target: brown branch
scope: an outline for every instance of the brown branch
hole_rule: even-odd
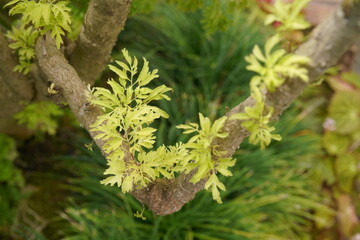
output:
[[[325,22],[316,29],[309,40],[301,46],[296,53],[302,55],[307,56],[312,59],[309,69],[310,82],[314,82],[327,68],[335,64],[344,52],[359,37],[360,3],[356,3],[346,17],[340,9],[336,12]],[[65,59],[62,53],[57,50],[51,39],[41,39],[37,42],[36,51],[41,71],[53,82],[62,88],[65,97],[68,101],[73,112],[81,124],[89,131],[90,124],[94,122],[101,111],[97,108],[89,105],[86,98],[85,91],[85,83],[82,82],[77,73]],[[170,180],[162,179],[158,179],[143,189],[135,189],[132,193],[138,200],[148,205],[153,212],[159,215],[166,215],[178,211],[186,203],[195,197],[196,193],[203,189],[206,179],[194,185],[189,181],[194,173],[188,174],[181,174],[178,178]],[[284,85],[279,88],[273,93],[268,93],[265,100],[267,106],[272,106],[274,110],[273,120],[277,118],[303,90],[307,84],[298,79],[288,79]],[[237,120],[227,120],[223,130],[229,133],[228,137],[224,139],[216,139],[212,144],[218,146],[218,151],[226,151],[225,156],[232,156],[240,144],[249,134],[247,130],[241,126],[241,121]],[[246,106],[252,106],[255,101],[250,97],[232,109],[227,115],[230,116],[239,112],[243,112]],[[103,142],[100,141],[95,141],[101,149]],[[90,133],[94,138],[94,133]]]
[[[70,58],[71,63],[78,73],[79,77],[88,84],[93,84],[103,70],[110,58],[110,54],[120,32],[124,27],[129,11],[131,0],[91,0],[87,11],[84,20],[77,44]]]
[[[105,142],[94,137],[99,133],[90,130],[91,128],[91,124],[95,122],[98,116],[103,113],[101,109],[91,104],[87,99],[86,92],[88,92],[85,83],[81,80],[76,71],[68,62],[61,51],[56,48],[54,40],[48,35],[47,35],[37,41],[35,50],[38,61],[38,66],[48,81],[55,83],[56,86],[61,88],[61,92],[63,96],[67,101],[72,111],[79,122],[89,133],[101,150]],[[133,158],[129,151],[124,146],[125,157],[125,161],[132,161]],[[103,151],[103,154],[106,158],[106,155]]]
[[[147,205],[155,214],[160,215],[168,215],[178,211],[187,203],[195,197],[196,193],[204,189],[206,179],[204,179],[195,184],[191,183],[190,180],[195,172],[196,170],[189,174],[182,174],[175,179],[157,179],[152,183],[149,184],[146,188],[137,190],[135,189],[131,194],[141,202]]]
[[[86,91],[87,89],[85,84],[79,77],[76,71],[68,62],[65,58],[62,52],[61,52],[55,47],[54,40],[48,35],[38,39],[36,46],[36,54],[39,68],[42,72],[48,81],[55,83],[55,85],[61,87],[63,95],[69,104],[72,111],[82,126],[90,132],[90,126],[101,113],[101,110],[90,105],[87,100]],[[102,144],[99,141],[98,145],[101,149]]]
[[[0,98],[0,132],[10,134],[17,134],[15,129],[9,126],[14,126],[15,124],[14,120],[12,119],[12,115],[20,111],[24,107],[24,103],[29,101],[33,98],[34,94],[32,84],[26,76],[22,74],[13,71],[14,67],[18,64],[17,60],[8,46],[8,42],[1,28],[0,30]]]

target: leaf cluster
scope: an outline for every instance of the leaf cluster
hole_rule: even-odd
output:
[[[281,139],[280,135],[270,133],[276,129],[268,125],[272,114],[273,108],[265,106],[263,94],[267,91],[273,92],[285,82],[286,78],[297,78],[305,82],[309,81],[308,71],[303,65],[307,64],[310,60],[306,57],[288,53],[283,49],[273,50],[280,42],[280,36],[278,33],[266,41],[263,52],[257,44],[251,54],[244,58],[250,64],[245,68],[256,73],[252,78],[250,82],[251,94],[256,102],[254,106],[245,108],[245,113],[238,113],[233,116],[234,119],[243,120],[242,124],[250,133],[249,142],[255,144],[259,143],[262,149],[269,145],[272,139],[280,141]],[[269,24],[275,21],[279,21],[283,24],[278,28],[278,32],[293,30],[299,30],[308,27],[308,23],[299,16],[300,12],[309,1],[307,0],[296,0],[292,3],[286,4],[281,0],[276,0],[273,9],[273,14],[268,15],[265,23]]]
[[[308,71],[303,65],[309,62],[309,58],[288,53],[283,49],[273,50],[276,45],[280,42],[280,36],[276,35],[265,41],[264,54],[256,44],[251,55],[245,57],[245,60],[249,63],[247,69],[256,73],[257,75],[253,76],[250,82],[251,94],[256,102],[254,106],[245,108],[245,113],[240,113],[236,114],[231,118],[235,119],[242,120],[242,124],[250,133],[249,142],[255,144],[259,143],[262,149],[269,145],[272,139],[279,141],[281,139],[280,135],[271,133],[276,129],[268,125],[271,117],[273,109],[265,106],[263,93],[267,91],[273,92],[285,82],[286,78],[298,78],[304,81],[308,81]]]
[[[103,88],[97,87],[90,89],[89,99],[92,104],[99,106],[104,110],[104,114],[98,117],[92,125],[91,131],[98,132],[96,138],[105,141],[103,149],[107,155],[109,167],[105,172],[106,175],[113,175],[104,180],[103,183],[113,185],[116,183],[125,192],[131,191],[134,186],[143,187],[150,181],[154,180],[161,173],[166,177],[174,173],[168,173],[166,169],[180,159],[174,158],[162,166],[158,163],[177,152],[181,157],[184,153],[181,144],[173,148],[160,147],[157,151],[146,153],[145,149],[152,149],[155,142],[154,132],[157,130],[149,125],[160,117],[167,118],[168,114],[156,106],[149,105],[152,101],[164,99],[170,100],[166,93],[172,90],[164,85],[152,89],[145,86],[158,77],[157,73],[157,69],[150,71],[148,61],[144,58],[144,63],[140,72],[138,69],[138,61],[136,57],[130,57],[127,50],[123,48],[122,52],[126,62],[115,61],[118,66],[110,65],[109,68],[119,77],[115,80],[111,78],[108,83],[113,91]],[[129,148],[129,152],[134,158],[126,164],[124,160],[126,148]]]
[[[43,35],[48,32],[55,40],[57,48],[60,48],[61,44],[63,43],[62,36],[65,35],[65,31],[70,32],[71,30],[70,24],[71,24],[70,12],[71,8],[67,7],[68,1],[44,0],[35,1],[25,0],[12,0],[4,6],[13,6],[9,11],[10,15],[20,14],[22,16],[20,20],[20,26],[11,28],[13,30],[6,35],[15,42],[10,44],[11,49],[19,49],[20,64],[14,70],[27,74],[30,70],[34,55],[34,50],[33,50],[36,38]]]
[[[308,70],[301,66],[308,63],[309,59],[306,57],[292,54],[288,53],[283,49],[279,49],[274,51],[274,47],[280,42],[280,38],[276,35],[266,41],[264,53],[261,51],[258,45],[255,46],[251,55],[244,58],[249,64],[247,67],[247,69],[258,74],[251,79],[252,89],[259,86],[264,85],[268,90],[272,92],[284,83],[287,77],[294,78],[298,78],[306,82],[308,81],[308,75],[307,77]]]
[[[234,165],[235,161],[230,158],[221,158],[221,153],[212,144],[213,139],[217,137],[224,138],[227,134],[220,132],[227,117],[220,118],[211,124],[210,120],[199,113],[200,125],[194,123],[178,125],[179,129],[184,129],[186,134],[197,133],[186,144],[178,143],[174,146],[161,146],[152,151],[155,140],[154,133],[156,129],[150,126],[155,119],[168,117],[167,113],[157,107],[148,104],[154,100],[171,99],[165,94],[172,90],[164,85],[152,89],[145,86],[158,77],[156,68],[150,72],[148,61],[144,58],[143,68],[138,73],[138,61],[136,57],[130,57],[127,50],[123,49],[122,52],[126,62],[115,61],[119,68],[110,64],[109,68],[118,76],[118,80],[110,79],[108,83],[113,91],[97,87],[90,89],[89,100],[92,104],[99,106],[104,110],[104,114],[98,117],[91,127],[91,131],[96,132],[96,138],[104,141],[103,151],[107,154],[108,168],[104,174],[110,176],[103,180],[103,184],[118,185],[124,193],[131,191],[134,187],[143,188],[149,183],[160,177],[171,179],[175,177],[176,173],[196,171],[191,180],[194,184],[203,179],[209,178],[206,184],[206,188],[212,187],[213,196],[216,201],[221,202],[218,188],[225,190],[224,186],[218,179],[215,173],[219,172],[227,177],[232,173],[226,168]]]
[[[211,4],[207,4],[203,11],[203,18],[202,23],[204,27],[208,34],[212,34],[213,33],[217,30],[223,31],[228,27],[230,19],[226,16],[226,10],[224,6],[221,2],[222,1],[212,1],[212,3]]]
[[[58,106],[53,103],[49,102],[36,102],[27,105],[22,111],[18,113],[13,117],[17,120],[19,124],[25,124],[28,129],[33,130],[40,134],[46,133],[52,135],[54,135],[58,126],[57,118],[64,114]]]
[[[223,31],[228,28],[233,19],[235,12],[245,8],[248,4],[248,0],[233,0],[229,1],[207,0],[167,0],[167,2],[175,4],[179,9],[186,12],[189,11],[195,11],[201,9],[203,14],[202,20],[201,21],[205,30],[206,30],[207,34],[212,34],[218,30]]]
[[[345,73],[340,76],[346,83],[344,84],[353,84],[352,88],[342,88],[341,83],[338,85],[332,84],[336,91],[332,97],[328,109],[328,113],[326,125],[326,130],[323,136],[323,146],[328,156],[327,158],[323,160],[322,169],[326,169],[325,174],[322,174],[323,181],[330,185],[338,184],[336,186],[342,191],[350,194],[353,190],[354,182],[359,172],[357,167],[360,162],[360,153],[359,149],[360,135],[360,109],[359,105],[360,99],[360,88],[359,84],[360,77],[353,73]]]
[[[161,101],[157,105],[167,112],[172,120],[162,119],[155,123],[157,130],[156,134],[157,138],[156,146],[160,146],[164,143],[173,144],[179,141],[186,142],[190,135],[180,134],[174,126],[186,122],[198,122],[198,112],[210,118],[212,122],[216,119],[224,115],[226,107],[233,107],[246,97],[249,90],[248,83],[253,74],[245,69],[246,65],[245,61],[239,61],[251,52],[254,45],[259,44],[263,41],[266,28],[254,23],[249,13],[241,10],[234,12],[233,20],[224,32],[216,32],[209,37],[201,23],[203,16],[200,11],[187,13],[181,12],[171,6],[162,4],[156,7],[152,16],[139,16],[129,19],[127,27],[119,38],[117,50],[121,52],[122,46],[126,45],[129,51],[140,56],[145,54],[150,63],[162,73],[159,80],[174,89],[171,102]],[[134,37],[139,40],[133,42]],[[259,27],[263,28],[260,33]]]
[[[67,1],[45,0],[34,1],[26,0],[14,0],[5,5],[5,7],[8,6],[15,5],[10,9],[9,14],[11,15],[22,14],[21,25],[24,26],[31,24],[33,28],[41,30],[41,35],[47,32],[51,32],[51,36],[55,39],[57,48],[63,43],[62,36],[65,35],[65,31],[71,32],[70,23],[71,25],[71,19],[69,14],[71,10],[67,5],[68,3]]]
[[[225,186],[220,181],[216,173],[220,173],[225,176],[232,176],[232,174],[227,168],[235,165],[235,160],[229,157],[227,158],[220,157],[223,153],[216,150],[217,146],[213,146],[212,143],[215,138],[225,138],[228,134],[221,131],[221,130],[227,118],[226,116],[216,120],[212,125],[209,118],[205,117],[200,113],[199,115],[200,125],[193,123],[178,125],[176,128],[183,129],[185,134],[198,133],[188,140],[185,146],[190,149],[188,160],[189,162],[185,164],[185,172],[188,173],[196,168],[196,172],[193,176],[190,181],[196,183],[203,179],[209,178],[208,179],[205,184],[205,189],[211,188],[213,199],[220,203],[222,203],[218,189],[225,191]],[[216,160],[213,160],[215,156]]]
[[[311,1],[309,0],[295,0],[290,3],[285,3],[284,0],[275,0],[274,5],[269,9],[273,12],[267,16],[265,20],[265,24],[267,25],[271,24],[275,22],[280,22],[281,25],[275,30],[280,34],[288,33],[297,30],[303,30],[308,28],[312,25],[305,20],[303,15],[301,12],[304,7]]]
[[[15,141],[7,136],[0,134],[0,167],[1,165],[0,172],[0,227],[7,224],[11,223],[15,218],[18,204],[22,197],[21,190],[24,184],[24,180],[22,175],[19,169],[14,165],[14,160],[17,156]]]
[[[271,133],[275,130],[275,127],[269,125],[270,119],[272,114],[272,110],[271,108],[266,115],[265,112],[266,112],[264,102],[258,101],[254,107],[245,107],[245,113],[238,113],[233,115],[234,119],[242,120],[242,126],[246,128],[250,133],[249,142],[253,144],[260,144],[261,149],[263,149],[270,144],[272,139],[279,141],[282,139],[280,135]]]
[[[360,111],[359,105],[360,97],[360,76],[352,72],[345,72],[330,76],[326,76],[326,80],[334,91],[330,97],[323,121],[321,136],[323,151],[320,158],[317,158],[312,167],[312,175],[314,183],[337,213],[330,215],[315,213],[320,220],[317,225],[317,229],[324,229],[339,225],[337,221],[339,216],[350,216],[350,214],[359,214],[358,193],[356,186],[360,176],[359,166],[360,162],[360,127],[359,123]],[[346,217],[341,220],[341,233],[349,239],[356,232],[353,221],[349,221],[350,217]],[[347,212],[348,206],[353,206],[352,211]]]
[[[9,44],[10,48],[15,50],[18,49],[19,63],[14,69],[14,71],[22,72],[22,73],[26,74],[30,71],[31,67],[31,63],[35,56],[35,48],[34,50],[36,40],[39,35],[39,31],[30,27],[26,28],[23,26],[18,27],[20,28],[12,27],[12,31],[10,31],[5,35],[14,42]]]

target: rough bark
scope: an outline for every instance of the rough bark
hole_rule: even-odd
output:
[[[131,4],[131,0],[91,0],[87,10],[77,44],[70,58],[70,62],[77,72],[80,78],[85,82],[92,85],[99,76],[110,59],[110,54],[120,32],[124,28]]]
[[[67,101],[72,111],[81,125],[91,134],[90,130],[90,126],[101,113],[101,110],[89,104],[86,95],[86,84],[81,80],[76,71],[68,62],[62,53],[55,46],[53,39],[48,35],[38,39],[36,46],[36,54],[39,68],[42,72],[48,81],[55,83],[55,85],[61,88],[61,93]],[[100,141],[98,144],[101,149],[102,144]]]
[[[18,63],[10,48],[8,48],[8,42],[2,30],[0,28],[0,107],[0,132],[12,135],[19,135],[14,127],[16,124],[12,116],[14,114],[20,111],[24,107],[24,103],[29,101],[33,98],[34,94],[33,88],[31,83],[25,75],[12,71]]]
[[[316,81],[321,74],[329,67],[335,64],[342,55],[359,36],[360,31],[360,3],[356,3],[353,8],[345,14],[340,8],[327,20],[316,28],[309,40],[300,46],[296,53],[300,55],[308,56],[312,61],[308,67],[310,80],[310,83]],[[101,112],[98,108],[91,106],[87,101],[85,94],[86,87],[75,70],[66,60],[62,53],[56,49],[51,39],[40,39],[37,44],[36,49],[40,69],[50,80],[63,89],[63,93],[75,115],[81,124],[88,130],[91,124]],[[132,194],[139,200],[148,205],[153,212],[159,215],[163,215],[170,214],[179,210],[184,204],[193,199],[197,192],[204,188],[204,180],[196,184],[188,182],[193,173],[187,174],[181,174],[178,178],[170,180],[163,179],[159,179],[149,185],[143,189],[133,191]],[[266,105],[274,108],[273,120],[275,120],[303,90],[308,84],[298,79],[287,79],[285,84],[272,93],[267,93],[265,99]],[[214,144],[220,146],[220,151],[226,151],[225,156],[232,156],[240,144],[249,134],[246,129],[241,126],[241,121],[237,120],[227,120],[223,130],[229,133],[228,137],[223,139],[215,139]],[[227,115],[230,116],[239,112],[243,112],[246,106],[252,106],[255,101],[250,97],[232,109]],[[100,141],[95,141],[101,149],[103,143]],[[94,138],[94,133],[90,133]]]
[[[90,131],[92,123],[94,123],[99,115],[102,114],[102,110],[94,105],[91,105],[87,98],[88,90],[85,83],[81,80],[76,71],[67,61],[63,53],[56,48],[54,40],[48,35],[38,40],[35,49],[38,62],[38,66],[47,80],[55,84],[55,86],[61,88],[61,95],[66,99],[69,104],[70,108],[79,122],[81,126],[85,128],[98,146],[102,150],[104,143],[103,141],[95,138],[98,133],[93,131]],[[129,152],[125,145],[124,147],[125,157],[125,161],[133,161],[133,157]],[[106,158],[106,154],[102,151],[103,154]]]

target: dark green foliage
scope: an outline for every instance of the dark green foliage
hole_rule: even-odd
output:
[[[58,125],[57,119],[65,113],[55,104],[50,102],[41,101],[43,102],[35,102],[27,105],[21,112],[17,113],[14,117],[18,122],[20,124],[24,124],[28,129],[36,131],[36,133],[40,138],[45,132],[51,135],[55,135]]]
[[[190,12],[199,11],[202,13],[202,17],[201,21],[205,30],[207,34],[212,34],[217,31],[223,31],[230,27],[231,27],[231,22],[235,19],[234,16],[235,12],[246,9],[252,1],[244,0],[233,0],[229,1],[209,0],[166,0],[166,2],[174,4],[177,8],[184,12]]]
[[[69,5],[71,9],[72,9],[70,13],[72,22],[71,27],[71,31],[66,33],[67,38],[72,41],[76,41],[79,33],[80,33],[81,28],[83,21],[85,13],[86,12],[89,0],[77,0],[75,1],[71,1],[70,5]]]
[[[18,168],[14,164],[14,160],[17,154],[15,147],[15,142],[10,138],[4,135],[0,135],[0,200],[0,238],[1,236],[1,227],[13,223],[17,210],[18,204],[22,196],[21,191],[22,186],[24,181],[21,173]]]
[[[206,30],[208,34],[214,33],[217,30],[223,31],[227,29],[229,26],[232,19],[228,17],[228,13],[225,8],[224,4],[223,3],[222,5],[220,1],[211,1],[213,2],[207,4],[204,9],[203,12],[203,17],[202,21],[204,29]]]
[[[132,4],[131,5],[131,10],[130,14],[133,15],[148,13],[152,11],[154,6],[156,2],[157,1],[151,0],[133,0]]]

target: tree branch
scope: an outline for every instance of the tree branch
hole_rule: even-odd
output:
[[[304,43],[296,50],[295,54],[306,56],[310,58],[311,62],[308,67],[310,83],[316,82],[323,72],[328,68],[335,65],[345,52],[356,40],[360,38],[360,4],[358,1],[353,7],[347,16],[340,7],[327,19],[314,30],[309,40]],[[280,114],[292,103],[294,99],[298,97],[308,85],[300,79],[287,79],[287,81],[273,93],[267,92],[265,100],[265,105],[274,109],[272,120],[277,119]],[[223,129],[230,134],[226,139],[216,139],[214,143],[220,146],[220,151],[227,151],[226,156],[232,156],[241,143],[250,133],[245,128],[241,126],[241,120],[227,120]],[[254,105],[255,100],[250,97],[232,109],[227,115],[229,117],[236,113],[243,112],[245,107]]]
[[[86,94],[88,91],[84,82],[81,80],[76,71],[68,62],[61,51],[56,48],[54,39],[47,35],[42,38],[38,39],[35,49],[39,68],[46,77],[48,81],[55,83],[55,85],[63,89],[61,93],[68,103],[72,111],[79,122],[89,133],[101,151],[105,142],[94,137],[99,133],[92,131],[90,131],[92,123],[96,121],[97,117],[103,113],[103,112],[100,108],[90,104]],[[134,159],[125,145],[124,147],[125,157],[125,161],[131,161]],[[102,151],[103,154],[106,158],[106,154]]]
[[[315,82],[325,69],[335,64],[342,55],[359,36],[360,31],[360,3],[356,3],[346,16],[341,9],[337,10],[327,21],[317,27],[309,40],[300,46],[296,53],[300,55],[308,56],[312,61],[308,68],[309,72],[310,82]],[[66,61],[62,53],[55,48],[55,45],[51,39],[39,39],[37,43],[36,50],[40,68],[49,80],[53,82],[62,88],[65,98],[67,99],[72,110],[79,121],[90,133],[94,137],[95,133],[89,131],[90,126],[101,112],[97,107],[89,105],[85,95],[86,87],[70,64]],[[194,198],[197,192],[203,189],[206,179],[194,184],[189,181],[194,173],[186,174],[181,174],[178,178],[169,180],[165,179],[158,179],[143,189],[135,189],[132,193],[138,200],[148,205],[153,212],[159,215],[166,215],[178,211],[186,203]],[[308,85],[299,79],[288,79],[285,84],[272,93],[266,93],[265,104],[274,108],[273,119],[274,121],[304,89]],[[233,155],[240,144],[249,133],[246,129],[241,126],[241,121],[237,120],[227,120],[223,130],[229,133],[228,137],[223,139],[215,139],[212,144],[218,146],[218,150],[226,152],[225,157]],[[243,112],[245,107],[254,105],[255,100],[250,97],[232,109],[226,116],[230,116],[236,113]],[[103,142],[97,140],[96,142],[101,149]]]
[[[341,8],[340,8],[330,17],[315,29],[310,39],[299,47],[295,54],[306,56],[311,59],[311,63],[308,67],[309,73],[310,83],[315,82],[326,69],[336,64],[345,51],[360,37],[360,3],[356,3],[346,17]],[[134,195],[138,200],[147,204],[152,211],[159,215],[166,215],[178,211],[186,203],[194,198],[197,192],[204,188],[205,181],[201,181],[195,185],[189,182],[192,175],[182,175],[178,178],[170,181],[158,180],[151,184],[147,188],[135,191]],[[291,104],[293,100],[299,96],[308,84],[299,79],[287,79],[285,84],[272,93],[267,93],[265,100],[266,105],[274,108],[273,121]],[[223,157],[227,157],[232,156],[246,137],[250,134],[247,129],[241,126],[241,120],[228,120],[227,120],[222,130],[229,133],[228,137],[215,139],[212,145],[218,146],[218,150],[226,152]],[[228,112],[227,116],[229,117],[237,113],[244,112],[245,106],[253,106],[256,102],[251,96]]]
[[[124,27],[129,11],[131,0],[91,0],[87,11],[84,20],[77,44],[70,58],[70,61],[72,65],[78,73],[79,77],[88,84],[93,84],[105,67],[110,57],[111,51],[115,43],[120,32]]]
[[[62,88],[62,93],[80,124],[93,136],[92,132],[90,130],[90,126],[102,112],[99,108],[92,106],[87,100],[86,91],[87,89],[85,83],[81,80],[76,71],[68,62],[60,51],[56,48],[54,40],[48,35],[47,35],[37,40],[36,47],[35,49],[39,68],[47,79],[49,81]],[[98,144],[101,149],[102,143],[98,142]]]
[[[4,34],[2,29],[0,29],[0,92],[1,90],[0,97],[0,132],[12,134],[17,130],[13,128],[9,128],[10,125],[13,126],[15,122],[12,118],[12,115],[20,111],[24,107],[23,103],[28,102],[32,99],[34,95],[34,91],[31,83],[28,78],[24,75],[13,71],[14,67],[18,64],[16,57],[13,55],[11,50],[8,46],[9,44]]]

